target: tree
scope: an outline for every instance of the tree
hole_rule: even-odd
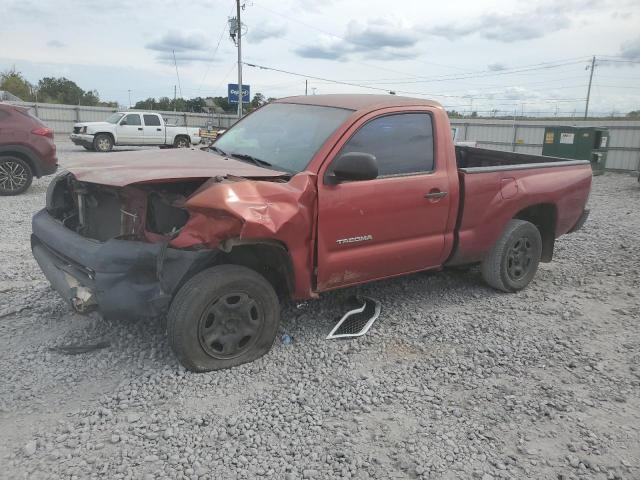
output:
[[[72,81],[64,77],[55,78],[53,77],[45,77],[38,82],[38,91],[39,99],[50,103],[71,104],[77,105],[81,104],[85,94],[84,90]]]
[[[150,97],[145,100],[136,102],[136,103],[133,108],[143,110],[154,110],[157,108],[157,104],[155,98]]]
[[[167,111],[172,110],[172,105],[171,107],[172,100],[167,97],[160,97],[156,105],[156,109],[158,110]]]
[[[200,97],[196,97],[196,98],[186,100],[186,106],[188,111],[195,112],[202,112],[204,107],[206,107],[206,104],[204,99]]]
[[[267,101],[264,96],[264,95],[258,92],[254,96],[249,105],[248,111],[251,111],[256,109],[267,103]]]
[[[626,114],[626,117],[633,118],[640,118],[640,110],[634,110],[636,111],[631,111]]]
[[[8,92],[16,96],[25,101],[32,101],[34,98],[33,86],[25,79],[21,73],[13,69],[0,73],[0,89]]]

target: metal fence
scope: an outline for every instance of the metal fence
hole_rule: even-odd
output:
[[[12,104],[31,108],[35,115],[40,119],[58,135],[70,134],[73,129],[73,124],[80,122],[103,121],[119,109],[108,107],[80,106],[26,102],[8,102]],[[154,111],[160,114],[171,124],[193,127],[203,127],[209,120],[215,125],[227,128],[237,121],[236,115],[165,111]],[[131,109],[126,111],[134,112],[142,110]]]
[[[550,126],[570,125],[580,127],[607,127],[610,133],[607,166],[607,170],[632,171],[640,170],[640,121],[613,120],[603,121],[578,121],[518,120],[514,122],[509,120],[485,119],[451,119],[451,125],[459,129],[456,140],[478,142],[478,146],[491,149],[534,154],[541,154],[545,127]]]
[[[579,121],[519,120],[515,121],[491,119],[452,119],[451,124],[459,129],[458,140],[475,141],[482,147],[493,149],[535,154],[541,154],[545,126],[563,125],[607,127],[610,132],[607,170],[635,171],[640,170],[640,121]],[[118,109],[114,108],[35,103],[29,102],[11,102],[11,103],[32,108],[35,114],[59,135],[71,133],[74,123],[86,121],[102,121]],[[231,126],[237,119],[236,115],[164,111],[157,111],[170,123],[195,127],[204,126],[208,121],[225,128]]]

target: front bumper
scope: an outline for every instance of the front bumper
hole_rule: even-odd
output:
[[[70,138],[73,143],[77,145],[88,147],[92,147],[93,145],[94,135],[86,134],[81,134],[71,133]]]
[[[33,231],[31,239],[33,255],[52,287],[80,313],[96,309],[106,316],[116,316],[122,318],[155,317],[164,315],[180,285],[212,260],[217,252],[211,250],[195,251],[186,251],[169,248],[164,244],[149,244],[137,241],[111,239],[103,243],[86,238],[68,229],[43,209],[34,216],[32,222]]]

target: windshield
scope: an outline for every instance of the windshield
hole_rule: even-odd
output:
[[[105,120],[105,121],[109,123],[115,124],[125,115],[122,113],[114,113],[114,114]]]
[[[226,132],[213,146],[229,155],[249,156],[272,165],[273,169],[296,173],[304,170],[316,152],[326,140],[353,112],[346,109],[308,105],[276,103],[267,105],[244,119]]]

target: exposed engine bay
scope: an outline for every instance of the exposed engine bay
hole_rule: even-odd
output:
[[[193,180],[170,183],[155,183],[121,187],[116,187],[76,181],[71,174],[57,177],[47,193],[47,211],[66,227],[84,237],[103,242],[111,239],[132,240],[140,240],[153,243],[170,239],[177,235],[189,219],[189,214],[184,205],[188,197],[198,190],[208,179]]]

